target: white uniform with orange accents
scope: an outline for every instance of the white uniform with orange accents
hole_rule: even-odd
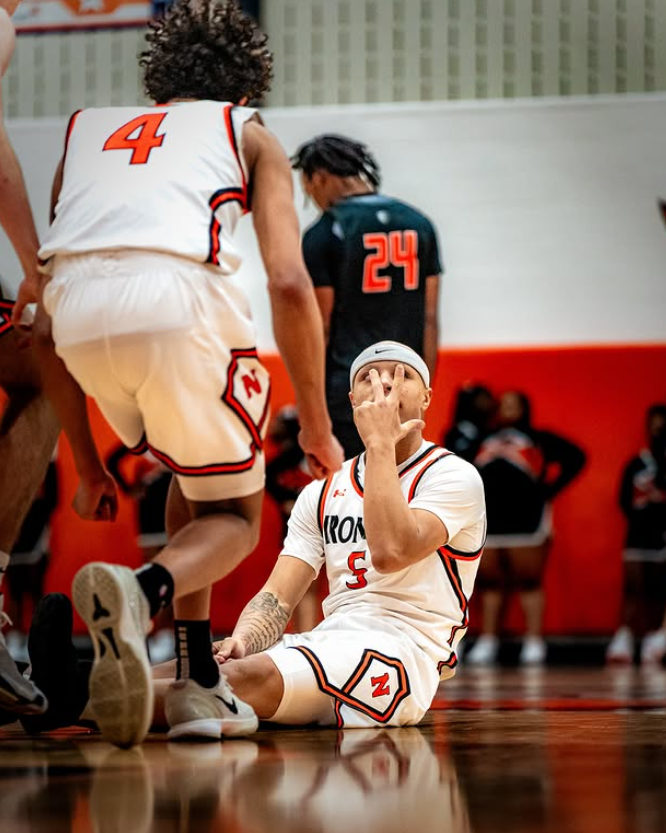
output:
[[[246,296],[230,279],[241,261],[231,236],[241,214],[248,209],[247,173],[241,150],[241,127],[256,111],[210,100],[154,107],[90,109],[73,116],[68,129],[62,187],[51,226],[40,251],[52,276],[43,298],[52,320],[56,350],[86,393],[93,397],[121,440],[130,448],[147,448],[177,474],[185,497],[203,501],[240,497],[259,491],[264,483],[263,441],[268,406],[269,378],[257,357],[255,333]]]
[[[400,725],[417,724],[431,704],[439,682],[455,674],[456,648],[468,625],[468,606],[486,534],[485,504],[481,479],[473,466],[440,447],[424,442],[417,453],[398,468],[403,493],[411,508],[430,511],[442,520],[449,533],[449,541],[435,553],[398,573],[380,574],[374,570],[363,527],[363,456],[348,462],[322,486],[319,481],[306,487],[297,500],[289,524],[289,530],[281,555],[301,558],[318,573],[325,565],[330,591],[323,605],[325,620],[309,634],[287,635],[268,652],[285,679],[285,693],[274,722],[335,724],[339,726]]]
[[[257,111],[221,102],[195,101],[155,107],[118,107],[85,109],[72,116],[67,133],[63,183],[54,220],[40,248],[40,258],[104,250],[133,249],[165,252],[203,263],[216,264],[224,274],[234,274],[242,261],[233,241],[234,228],[247,207],[247,176],[239,149],[242,126]]]

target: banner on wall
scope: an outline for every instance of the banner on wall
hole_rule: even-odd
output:
[[[18,32],[29,33],[70,30],[140,26],[144,26],[153,13],[153,3],[136,0],[23,0],[13,15],[13,21]]]

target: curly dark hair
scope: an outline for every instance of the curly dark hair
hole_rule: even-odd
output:
[[[144,69],[144,87],[148,96],[155,102],[164,103],[177,98],[239,102],[243,97],[258,101],[269,88],[272,75],[273,55],[266,46],[267,36],[260,32],[252,18],[244,15],[234,0],[179,0],[168,10],[163,18],[151,22],[146,39],[150,47],[139,55],[139,63]]]
[[[290,160],[293,169],[302,171],[309,179],[316,170],[323,169],[336,176],[343,177],[355,177],[360,176],[366,179],[373,188],[377,189],[381,183],[381,173],[377,161],[364,144],[347,137],[336,134],[324,134],[316,137],[300,146]]]

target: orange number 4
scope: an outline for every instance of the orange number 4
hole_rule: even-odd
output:
[[[363,282],[363,293],[382,293],[391,291],[392,279],[389,275],[379,275],[380,271],[390,266],[404,268],[404,285],[406,290],[418,289],[419,279],[418,240],[417,232],[413,230],[399,231],[395,230],[388,233],[383,232],[363,234],[364,249],[368,252],[364,261]]]
[[[136,117],[121,127],[110,136],[104,145],[103,150],[131,150],[130,164],[143,164],[147,163],[152,150],[161,146],[166,134],[157,135],[157,131],[167,113],[152,113]]]

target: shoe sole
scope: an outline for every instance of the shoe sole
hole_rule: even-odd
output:
[[[153,714],[153,691],[152,674],[145,645],[145,633],[149,621],[143,621],[138,604],[131,605],[126,594],[137,592],[121,573],[106,564],[89,564],[78,571],[73,584],[73,599],[76,609],[88,627],[94,645],[95,657],[89,683],[90,702],[97,723],[104,738],[124,749],[140,743],[148,732]]]
[[[224,737],[242,736],[253,734],[258,729],[258,719],[253,715],[252,717],[229,720],[209,718],[190,721],[176,725],[168,731],[168,740],[205,739],[218,741]]]

